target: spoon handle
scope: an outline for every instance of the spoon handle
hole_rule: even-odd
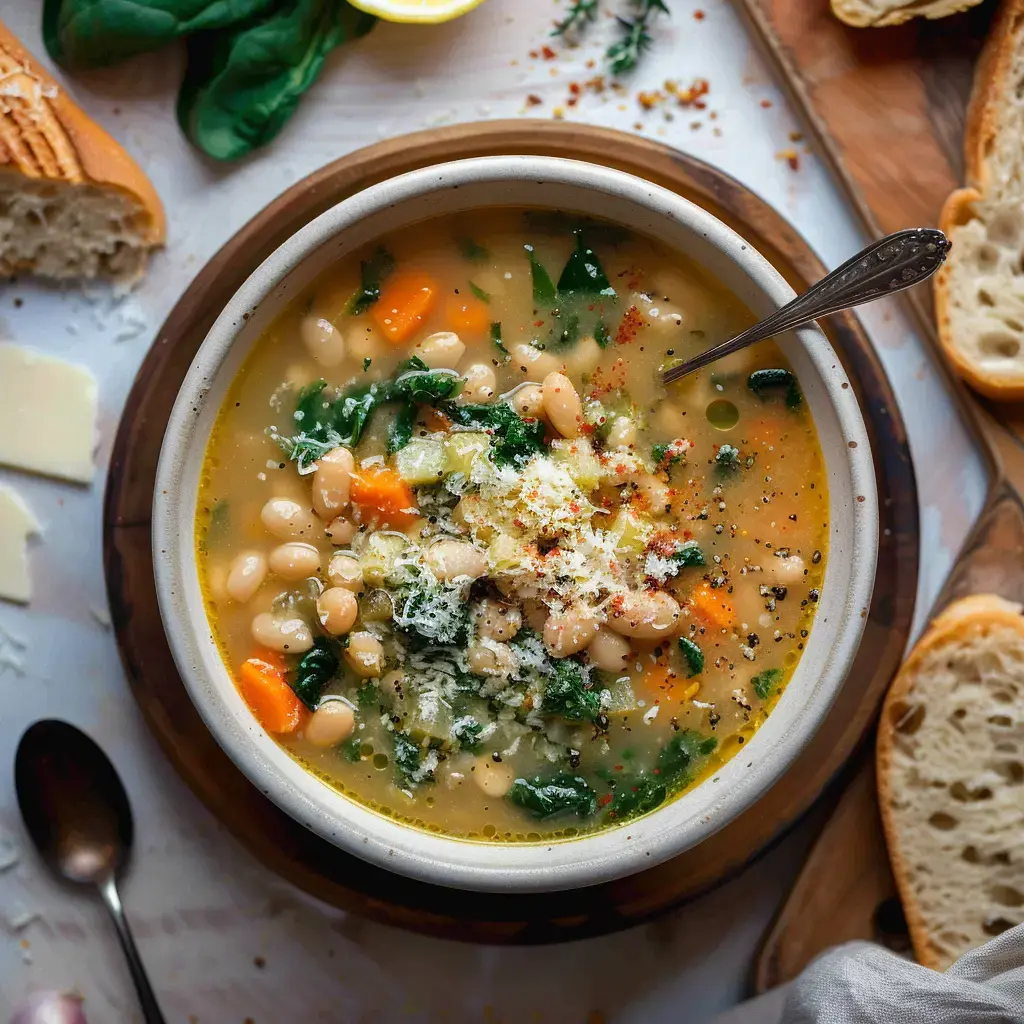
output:
[[[873,243],[820,280],[790,302],[736,337],[713,347],[664,373],[664,383],[670,383],[704,366],[757,342],[774,336],[831,313],[850,308],[900,291],[927,279],[944,262],[950,243],[942,232],[935,229],[919,228],[901,230]]]
[[[129,927],[112,874],[98,884],[100,894],[111,916],[134,982],[146,1024],[167,1024],[156,1000]]]

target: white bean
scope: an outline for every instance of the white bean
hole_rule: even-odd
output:
[[[567,359],[567,366],[574,374],[581,375],[593,373],[600,363],[602,354],[601,349],[593,337],[585,337],[580,339]]]
[[[499,798],[505,796],[511,788],[515,780],[515,773],[507,764],[494,762],[491,757],[477,759],[472,774],[474,781],[484,793],[489,796]]]
[[[642,495],[646,502],[648,510],[655,516],[663,515],[668,511],[671,504],[672,494],[671,488],[655,476],[646,473],[638,476],[635,482],[638,493]]]
[[[461,577],[476,579],[486,574],[487,568],[486,555],[469,542],[454,540],[443,540],[435,543],[426,551],[425,560],[438,579],[448,581]]]
[[[350,359],[358,365],[368,359],[372,360],[380,358],[384,352],[384,344],[376,330],[366,319],[361,317],[356,320],[346,334],[346,343]]]
[[[635,445],[637,433],[635,421],[626,416],[616,416],[608,430],[606,442],[609,448],[625,447]]]
[[[449,368],[455,368],[464,355],[466,347],[457,334],[450,332],[438,332],[428,336],[416,344],[415,353],[430,369]]]
[[[490,639],[503,641],[513,638],[522,627],[522,613],[517,607],[486,597],[477,606],[475,610],[476,627],[479,634]]]
[[[579,436],[582,417],[582,407],[578,393],[569,378],[560,372],[553,372],[544,377],[543,386],[544,409],[552,425],[562,436],[571,438]]]
[[[344,517],[337,517],[328,524],[325,530],[325,534],[330,543],[336,546],[346,546],[351,543],[358,530],[356,525]]]
[[[344,588],[357,593],[363,590],[363,573],[361,565],[358,559],[351,555],[339,552],[333,555],[328,565],[328,576],[332,586]]]
[[[589,645],[598,634],[600,627],[600,620],[592,610],[581,604],[560,613],[549,615],[544,625],[543,636],[546,647],[555,657],[563,657],[576,653]]]
[[[670,596],[660,591],[648,592],[635,591],[626,593],[612,602],[608,625],[614,631],[624,636],[645,639],[651,639],[671,634],[677,626],[680,615],[680,605]]]
[[[496,376],[493,368],[485,364],[478,363],[470,366],[463,375],[463,387],[459,395],[460,400],[469,403],[489,403],[495,399],[496,387]]]
[[[320,747],[329,747],[334,746],[348,739],[354,731],[355,717],[353,708],[343,699],[328,699],[321,703],[311,717],[304,731],[304,738],[314,745]]]
[[[260,551],[245,551],[238,554],[232,562],[225,584],[226,592],[231,599],[239,603],[246,603],[251,599],[262,584],[267,574],[267,557]]]
[[[517,662],[516,657],[508,645],[501,643],[495,643],[490,645],[472,644],[467,648],[467,662],[472,673],[479,675],[507,675],[516,669]]]
[[[251,631],[254,639],[260,644],[275,651],[294,653],[304,653],[313,647],[313,639],[310,629],[303,620],[296,618],[278,621],[269,613],[260,613],[252,620]]]
[[[341,334],[329,320],[311,314],[303,317],[300,326],[300,336],[308,352],[316,362],[325,367],[334,367],[344,358],[345,352],[344,341]]]
[[[805,574],[805,562],[799,555],[789,555],[781,557],[774,557],[766,560],[763,566],[765,574],[777,582],[785,584],[796,583],[802,580]]]
[[[325,630],[335,636],[343,635],[350,632],[358,616],[358,603],[355,596],[350,590],[339,587],[333,587],[325,590],[317,600],[317,609],[319,620]]]
[[[295,501],[285,498],[273,498],[266,502],[261,511],[260,516],[262,523],[271,534],[282,540],[294,540],[315,535],[316,525],[311,511]]]
[[[347,448],[337,447],[328,452],[318,460],[316,470],[313,475],[312,496],[314,510],[324,520],[333,521],[349,503],[350,497],[351,475],[354,468],[354,460],[352,454]]]
[[[349,635],[349,642],[344,652],[345,659],[355,674],[363,678],[377,677],[381,675],[384,664],[384,654],[383,647],[379,639],[370,632],[358,631]]]
[[[560,363],[554,356],[547,352],[537,349],[525,342],[514,345],[510,351],[511,357],[510,365],[513,370],[523,374],[527,378],[534,380],[540,379],[559,369]]]
[[[590,663],[600,670],[613,673],[623,672],[627,667],[628,659],[631,653],[631,648],[627,640],[616,633],[605,630],[600,630],[587,647],[587,653]]]
[[[519,416],[526,418],[537,418],[543,414],[543,390],[541,386],[534,384],[527,384],[520,387],[512,397],[512,406]]]
[[[320,555],[318,549],[310,544],[298,542],[290,542],[278,546],[271,551],[269,557],[269,569],[276,575],[286,580],[298,580],[316,575],[320,565]]]

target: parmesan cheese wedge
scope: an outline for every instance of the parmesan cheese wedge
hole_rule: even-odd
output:
[[[0,486],[0,598],[25,604],[31,600],[31,580],[29,574],[26,546],[28,537],[40,531],[39,523],[21,497],[9,488]]]
[[[87,484],[92,481],[94,473],[93,454],[96,444],[97,386],[94,376],[85,368],[8,343],[0,343],[0,463],[27,471]]]

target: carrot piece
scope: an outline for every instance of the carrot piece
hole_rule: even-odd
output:
[[[269,733],[286,734],[296,731],[305,719],[307,711],[286,681],[283,674],[283,666],[280,659],[268,660],[258,657],[253,657],[244,662],[239,670],[239,690],[255,716]]]
[[[414,495],[406,482],[395,470],[379,465],[374,465],[366,469],[358,470],[352,473],[350,495],[352,502],[377,515],[392,526],[405,527],[419,517]]]
[[[459,333],[485,336],[490,328],[491,320],[490,311],[484,302],[472,296],[460,296],[452,297],[448,302],[446,310],[447,320],[452,330]]]
[[[371,308],[371,315],[386,339],[395,344],[401,344],[410,338],[420,327],[435,305],[438,287],[431,277],[419,271],[408,270],[394,272],[382,287],[379,299]]]
[[[712,588],[707,582],[703,582],[689,599],[689,603],[695,614],[707,624],[717,628],[727,628],[732,625],[735,617],[735,611],[732,605],[727,602],[725,592],[720,588]]]

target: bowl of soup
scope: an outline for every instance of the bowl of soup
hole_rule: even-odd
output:
[[[660,373],[787,302],[793,291],[759,254],[708,212],[643,180],[601,167],[550,158],[512,157],[462,161],[393,178],[340,203],[291,237],[237,291],[208,334],[181,389],[163,441],[154,506],[154,561],[163,622],[182,678],[212,734],[251,781],[294,818],[347,852],[426,882],[487,891],[536,891],[594,884],[646,868],[695,845],[751,806],[784,772],[821,722],[855,655],[870,600],[877,547],[877,507],[871,453],[853,390],[825,336],[814,326],[747,350],[666,388]]]

